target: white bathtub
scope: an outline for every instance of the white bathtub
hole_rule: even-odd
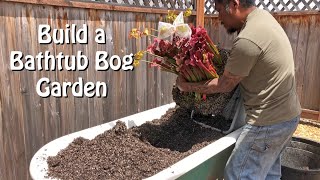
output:
[[[217,178],[223,176],[223,170],[226,162],[241,131],[241,129],[239,129],[221,138],[207,146],[162,171],[146,179],[154,179],[158,180],[171,179],[205,179],[209,176]],[[37,180],[41,180],[52,179],[47,177],[47,172],[48,166],[46,161],[48,156],[55,156],[61,150],[65,148],[76,138],[80,136],[87,139],[91,139],[107,130],[111,129],[115,125],[118,120],[125,122],[128,128],[134,126],[138,126],[148,121],[159,118],[166,113],[169,108],[175,107],[175,103],[165,105],[142,112],[106,123],[70,134],[56,139],[43,146],[40,150],[38,150],[31,160],[29,169],[32,179]]]

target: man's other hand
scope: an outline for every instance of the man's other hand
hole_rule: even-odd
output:
[[[181,91],[187,91],[187,87],[186,84],[187,82],[185,78],[180,75],[179,75],[176,80],[176,85],[179,89]]]

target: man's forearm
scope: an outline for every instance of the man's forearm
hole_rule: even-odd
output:
[[[203,94],[210,94],[224,92],[229,92],[237,85],[226,79],[226,77],[222,76],[219,78],[213,79],[208,81],[204,81],[192,83],[188,82],[185,83],[184,88],[186,92],[197,92]]]
[[[236,86],[243,78],[243,77],[231,74],[230,72],[226,71],[224,71],[223,75],[218,78],[206,81],[198,82],[187,82],[183,77],[179,76],[178,77],[176,83],[176,84],[181,91],[188,92],[195,92],[203,94],[210,94],[224,92],[229,92],[233,90]]]

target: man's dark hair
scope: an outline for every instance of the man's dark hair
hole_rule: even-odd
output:
[[[241,6],[245,8],[252,7],[250,6],[255,6],[255,0],[239,0]],[[230,2],[230,0],[215,0],[216,3],[219,3],[226,4]]]

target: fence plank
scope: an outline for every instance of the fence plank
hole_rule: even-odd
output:
[[[319,111],[318,120],[320,123],[320,103],[319,106]]]
[[[98,71],[96,72],[99,78],[101,78],[101,81],[106,82],[108,85],[108,97],[103,99],[102,101],[103,107],[102,106],[103,112],[102,111],[103,116],[103,122],[107,122],[114,118],[112,111],[114,111],[113,102],[112,103],[113,98],[112,89],[113,87],[111,82],[115,80],[113,80],[112,72],[110,71]],[[102,15],[100,21],[104,21],[100,23],[101,27],[105,30],[107,39],[106,40],[106,44],[102,44],[98,45],[97,49],[99,50],[108,52],[108,54],[113,54],[113,45],[114,39],[113,32],[114,34],[113,27],[113,17],[111,12],[98,12],[103,14]],[[102,117],[98,117],[96,118],[100,118]]]
[[[2,139],[4,145],[3,149],[4,149],[3,153],[5,154],[5,163],[2,168],[7,169],[6,177],[13,179],[17,179],[20,177],[27,177],[27,169],[22,169],[20,170],[16,167],[27,167],[26,156],[26,152],[22,151],[25,147],[25,138],[23,128],[26,121],[26,117],[24,113],[21,94],[20,89],[20,80],[21,74],[16,72],[12,72],[9,68],[7,58],[3,58],[2,62],[4,74],[0,77],[5,79],[5,83],[1,87],[1,99],[3,99],[2,103],[3,115],[2,119],[4,119],[3,123],[3,133],[4,135]],[[21,38],[22,34],[21,29],[21,11],[15,12],[14,9],[19,8],[19,4],[6,8],[0,13],[4,13],[4,16],[0,16],[0,17],[4,17],[5,25],[5,38],[2,42],[7,44],[3,47],[10,49],[15,49],[19,51],[24,51],[21,43],[15,43],[18,42],[22,42]],[[10,52],[6,51],[5,54],[9,57]],[[13,33],[9,36],[7,35]],[[18,103],[11,103],[16,102]]]
[[[205,0],[197,0],[196,3],[197,18],[196,23],[197,26],[202,26],[203,28],[204,24],[204,14]]]
[[[304,44],[301,44],[301,42],[299,42],[300,32],[301,28],[303,30],[307,29],[303,27],[299,21],[293,23],[291,19],[286,16],[283,17],[279,16],[281,17],[277,17],[277,21],[281,23],[281,25],[284,29],[286,33],[286,34],[290,35],[288,37],[290,41],[292,48],[293,52],[297,52],[299,48],[301,52],[301,46]],[[299,83],[299,85],[301,84],[300,80],[304,75],[304,62],[306,62],[302,59],[299,59],[298,61],[297,56],[301,56],[300,54],[294,53],[295,72],[297,72],[294,74],[298,75],[296,78],[296,84],[297,88]],[[298,74],[298,72],[302,72],[302,74]],[[307,47],[305,46],[303,47],[302,48],[304,49]],[[300,92],[300,89],[296,91]],[[301,99],[300,96],[299,99]]]
[[[77,98],[79,97],[74,98],[74,107],[70,107],[76,109],[70,109],[70,111],[76,111],[75,116],[75,129],[76,131],[84,129],[85,127],[89,127],[89,121],[88,102],[88,98],[84,95],[83,98]],[[75,24],[77,28],[78,29],[82,28],[84,24],[88,25],[87,23],[88,17],[89,19],[88,14],[90,11],[86,11],[82,9],[77,9],[73,8],[70,13],[69,15],[69,19],[71,19],[73,24]],[[87,73],[95,73],[92,71],[85,70],[87,71],[77,71],[73,72],[74,78],[70,81],[75,82],[77,82],[79,78],[82,78],[84,82],[83,81],[84,84],[88,82],[88,81]],[[88,56],[87,45],[85,45],[77,43],[77,44],[72,45],[72,49],[71,54],[75,55],[79,51],[84,52],[82,53],[88,57],[89,65],[90,67],[90,60]],[[93,27],[88,26],[88,31]],[[94,38],[93,36],[89,37],[88,35],[88,40],[89,42],[89,38]],[[95,81],[92,82],[95,83]],[[72,96],[72,94],[69,95]]]
[[[60,98],[59,107],[60,105],[61,119],[61,130],[63,135],[68,134],[74,131],[75,131],[75,115],[77,111],[74,107],[74,96],[72,96],[71,91],[67,91],[68,98],[62,97],[64,98]],[[55,19],[53,26],[54,28],[59,29],[65,27],[66,24],[72,24],[72,21],[70,13],[72,12],[71,10],[59,8],[56,11],[53,18]],[[73,82],[74,76],[77,75],[73,72],[62,70],[64,71],[56,71],[59,82],[59,83],[66,82]],[[64,44],[65,45],[55,45],[55,53],[56,55],[61,52],[65,55],[72,55],[72,45],[68,45]]]
[[[293,49],[295,53],[294,52],[295,64],[295,72],[296,81],[297,93],[301,102],[301,104],[304,104],[304,100],[302,94],[303,96],[304,77],[308,76],[306,73],[306,69],[305,69],[307,50],[308,41],[307,41],[309,34],[309,24],[304,21],[303,21],[299,23],[298,36],[297,35],[298,40],[297,45],[295,49]]]
[[[13,178],[14,175],[11,168],[12,168],[12,164],[11,162],[12,156],[11,152],[7,150],[8,146],[5,144],[8,144],[9,138],[7,138],[7,130],[8,132],[7,125],[8,121],[6,122],[9,118],[7,103],[9,96],[9,89],[6,89],[2,88],[6,86],[8,88],[7,83],[8,85],[8,72],[9,72],[5,58],[1,58],[0,61],[0,69],[1,67],[0,76],[0,87],[2,87],[0,90],[0,138],[0,151],[3,153],[0,153],[0,176],[3,177]],[[8,11],[5,10],[5,6],[0,6],[0,26],[4,28],[0,28],[0,39],[2,40],[3,44],[7,46],[7,30],[6,26],[10,26],[7,24],[7,20],[10,16]],[[0,57],[6,57],[10,56],[8,50],[7,52],[4,48],[0,48]],[[13,16],[11,11],[11,16]]]
[[[304,86],[303,90],[304,94],[303,98],[304,102],[303,101],[304,108],[314,110],[320,103],[320,95],[319,91],[320,87],[319,74],[320,76],[320,64],[318,59],[320,55],[319,51],[320,47],[319,39],[320,35],[320,30],[319,26],[320,18],[319,16],[312,16],[309,33],[308,41],[308,45],[306,57],[306,64],[305,73],[307,74],[304,79]]]
[[[43,118],[44,124],[44,142],[48,142],[60,136],[61,132],[61,125],[60,110],[58,105],[60,101],[58,98],[50,97],[48,98],[42,98],[43,102],[44,120]],[[43,12],[43,8],[36,7],[37,9],[36,14],[29,15],[32,20],[30,27],[31,39],[32,45],[29,47],[37,47],[33,49],[34,53],[43,52],[47,50],[53,55],[55,55],[55,45],[45,46],[38,44],[37,39],[37,32],[32,29],[32,27],[38,27],[39,24],[42,23],[50,25],[52,27],[54,27],[54,23],[53,18],[55,15],[51,8],[47,7],[48,10],[44,11]],[[43,71],[41,77],[40,75],[38,81],[42,77],[46,77],[50,79],[50,80],[54,82],[58,81],[57,76],[55,71]],[[32,10],[33,6],[28,4],[27,12],[34,13]],[[40,21],[36,21],[42,17],[46,17],[48,20]],[[36,93],[34,96],[38,96]]]
[[[45,72],[38,72],[22,71],[20,74],[20,89],[22,96],[23,114],[25,114],[25,122],[23,131],[28,133],[24,133],[26,144],[25,143],[26,153],[26,163],[29,163],[28,157],[32,156],[35,151],[37,151],[38,147],[45,143],[45,139],[51,140],[55,137],[50,138],[50,136],[56,136],[59,134],[54,132],[59,130],[59,127],[52,124],[51,125],[49,121],[46,107],[50,105],[48,102],[49,100],[38,96],[35,91],[37,81],[42,77],[48,77]],[[33,28],[37,26],[37,22],[41,22],[38,24],[47,24],[46,19],[41,19],[36,17],[47,16],[50,11],[42,12],[42,8],[36,7],[33,11],[31,10],[32,6],[28,5],[25,9],[20,3],[22,25],[21,40],[17,40],[18,42],[22,41],[22,51],[25,55],[29,54],[33,56],[37,54],[42,50],[46,51],[47,50],[52,49],[52,46],[48,46],[44,49],[41,49],[38,44],[37,31],[38,30]],[[26,170],[26,174],[28,174],[28,170]],[[50,129],[45,127],[50,126]],[[57,119],[50,119],[54,121]]]

